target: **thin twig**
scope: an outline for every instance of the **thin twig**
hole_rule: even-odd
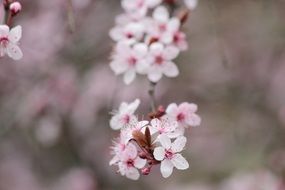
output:
[[[154,112],[156,111],[155,96],[155,87],[157,83],[151,82],[150,83],[149,89],[148,93],[150,97],[150,101],[151,111]]]

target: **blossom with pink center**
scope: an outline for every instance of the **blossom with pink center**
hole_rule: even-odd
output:
[[[147,66],[146,61],[146,57],[148,50],[148,49],[147,45],[143,43],[139,43],[132,46],[129,43],[123,42],[117,44],[116,50],[114,55],[113,56],[113,60],[110,64],[111,69],[118,75],[120,74],[124,74],[124,81],[126,84],[130,84],[135,78],[136,77],[136,73],[140,73],[141,74],[145,72]]]
[[[112,129],[117,130],[121,129],[121,128],[125,127],[131,123],[135,123],[137,122],[137,118],[134,114],[140,103],[140,101],[141,100],[137,99],[135,101],[129,104],[125,102],[121,103],[121,104],[118,111],[114,114],[110,121],[110,125]]]
[[[187,139],[183,136],[178,137],[172,144],[170,138],[165,135],[160,135],[159,137],[159,141],[161,145],[161,147],[157,147],[154,149],[154,153],[153,153],[156,160],[161,161],[160,171],[161,171],[163,177],[165,178],[169,177],[172,173],[173,171],[173,167],[177,168],[179,170],[185,170],[189,168],[189,164],[185,158],[178,152],[182,151],[186,144]]]
[[[197,104],[184,102],[185,103],[182,103],[178,106],[177,104],[173,103],[168,106],[166,110],[167,116],[168,116],[178,122],[178,124],[184,127],[192,126],[193,127],[199,126],[201,124],[201,120],[200,116],[196,114],[198,108]]]
[[[181,24],[179,19],[175,17],[171,18],[169,12],[166,7],[162,6],[158,6],[154,11],[152,15],[152,18],[149,19],[145,22],[147,27],[147,37],[146,41],[148,42],[153,39],[166,44],[170,44],[173,40],[173,34],[180,29]]]
[[[198,3],[198,0],[184,0],[184,1],[186,5],[189,10],[193,10],[197,7]]]
[[[138,156],[138,154],[136,146],[131,143],[129,143],[126,147],[121,156],[121,159],[118,164],[120,174],[123,176],[125,176],[130,179],[135,180],[139,179],[140,174],[139,173],[138,169],[142,169],[145,165],[146,164],[146,160],[142,159]]]
[[[178,125],[176,121],[172,121],[167,118],[159,119],[156,118],[151,120],[149,128],[152,135],[153,134],[158,133],[158,136],[163,134],[168,136],[170,138],[175,138],[179,136],[181,134],[177,133],[176,134],[176,130],[178,126]]]
[[[115,41],[128,40],[133,40],[140,41],[142,38],[144,34],[145,27],[142,22],[132,22],[122,26],[120,25],[118,25],[116,26],[110,30],[110,34],[111,38]]]
[[[21,50],[18,45],[18,43],[21,38],[22,34],[22,30],[21,26],[17,26],[10,30],[10,28],[6,25],[0,25],[0,57],[2,57],[6,54],[10,57],[15,60],[20,60],[23,56],[23,54]]]
[[[168,77],[174,77],[178,76],[179,72],[179,71],[176,65],[172,60],[176,58],[177,57],[179,53],[179,49],[173,46],[165,46],[162,44],[157,42],[150,45],[149,52],[147,59],[147,63],[149,64],[147,71],[147,74],[150,81],[154,82],[158,82],[162,77],[164,75]]]

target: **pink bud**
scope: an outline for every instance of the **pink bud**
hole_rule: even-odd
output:
[[[140,152],[139,155],[140,158],[145,159],[147,158],[147,154],[144,152]]]
[[[15,15],[19,13],[21,11],[22,7],[20,3],[16,1],[17,2],[12,2],[14,3],[10,4],[10,11],[11,11],[13,15]]]
[[[151,169],[151,167],[146,167],[141,170],[141,171],[143,175],[148,175],[150,173]]]

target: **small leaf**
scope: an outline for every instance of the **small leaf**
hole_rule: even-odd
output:
[[[150,132],[149,127],[146,127],[145,131],[145,135],[146,141],[148,145],[148,147],[151,147],[151,136]]]
[[[140,131],[136,130],[137,131],[133,131],[132,134],[133,138],[135,139],[139,146],[144,147],[148,147],[148,143],[144,134]]]

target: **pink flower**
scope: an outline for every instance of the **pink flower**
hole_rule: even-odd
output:
[[[8,26],[6,25],[0,25],[0,57],[2,57],[6,54],[10,57],[15,60],[20,60],[23,56],[23,54],[21,50],[18,46],[18,43],[21,38],[22,34],[22,30],[21,26],[17,26],[10,30]]]
[[[196,104],[184,102],[185,103],[181,103],[178,107],[177,104],[173,103],[168,106],[166,110],[167,115],[172,118],[176,121],[181,125],[186,127],[189,126],[195,127],[200,125],[201,123],[201,119],[195,112],[197,111],[198,107]]]
[[[110,124],[111,128],[115,130],[118,130],[129,125],[129,124],[133,122],[135,123],[137,122],[137,118],[134,114],[140,103],[140,101],[141,100],[137,99],[135,101],[129,104],[125,102],[121,103],[118,112],[116,112],[112,118],[111,117]]]
[[[137,180],[138,179],[140,175],[138,169],[142,169],[145,165],[146,164],[146,160],[140,158],[138,155],[136,147],[131,143],[129,143],[126,148],[124,152],[122,153],[120,162],[118,164],[119,168],[119,172],[120,172],[122,176],[126,176],[128,178],[133,180]]]
[[[136,73],[143,73],[147,65],[146,62],[146,57],[148,49],[147,45],[142,43],[135,44],[133,47],[130,44],[122,42],[117,45],[116,51],[114,55],[113,56],[113,60],[110,64],[111,68],[117,75],[125,73],[124,74],[124,81],[126,84],[130,84],[135,78],[136,77]]]
[[[175,138],[181,135],[175,132],[178,126],[177,122],[175,121],[170,121],[169,119],[165,118],[161,120],[160,120],[156,118],[151,120],[149,128],[152,134],[158,133],[158,135],[162,135],[162,134],[166,135],[170,138]]]
[[[185,146],[187,139],[183,136],[178,137],[172,144],[170,138],[165,135],[160,135],[159,140],[162,146],[160,147],[156,147],[154,150],[154,156],[156,160],[161,161],[160,171],[161,171],[163,177],[165,178],[169,177],[172,173],[173,171],[173,167],[174,167],[180,170],[184,170],[189,168],[189,164],[187,161],[179,152],[181,152]]]
[[[179,72],[179,71],[176,65],[171,61],[174,59],[178,56],[179,51],[177,47],[171,46],[165,46],[160,43],[152,43],[149,49],[149,54],[147,59],[147,63],[149,64],[147,72],[148,77],[150,81],[154,82],[158,82],[162,77],[164,75],[168,77],[174,77],[178,76]]]

